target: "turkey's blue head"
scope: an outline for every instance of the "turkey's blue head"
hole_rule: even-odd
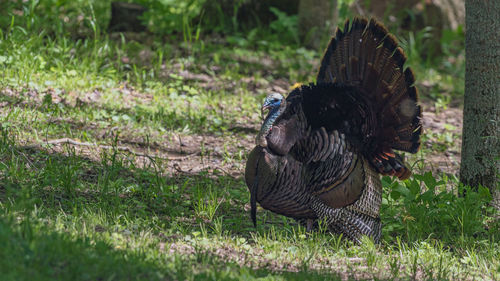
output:
[[[267,142],[266,137],[271,130],[273,125],[276,120],[284,111],[286,106],[286,102],[284,98],[281,94],[277,93],[270,93],[265,99],[263,103],[261,109],[261,113],[263,117],[267,110],[268,113],[265,118],[261,128],[257,136],[256,140],[256,144],[263,147],[267,147]]]

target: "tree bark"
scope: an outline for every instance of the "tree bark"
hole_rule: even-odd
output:
[[[111,19],[109,25],[108,30],[112,32],[122,32],[126,31],[139,32],[147,31],[147,27],[143,23],[140,18],[144,13],[147,9],[143,6],[138,4],[133,3],[119,2],[111,2]]]
[[[329,38],[332,36],[337,24],[337,0],[300,0],[299,5],[298,26],[299,24],[299,34],[306,46],[313,48],[318,48],[320,45],[323,38]]]
[[[466,67],[464,113],[463,136],[460,177],[462,183],[475,187],[481,185],[489,188],[494,197],[494,204],[498,209],[500,205],[500,163],[499,159],[500,155],[500,40],[498,36],[500,28],[500,1],[484,0],[466,0]]]

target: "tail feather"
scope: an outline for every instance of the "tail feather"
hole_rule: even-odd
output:
[[[369,21],[363,18],[355,18],[352,23],[346,21],[343,30],[338,29],[335,35],[331,40],[322,60],[317,79],[317,83],[340,83],[356,87],[368,101],[376,119],[367,131],[366,138],[368,156],[374,166],[386,167],[378,170],[383,172],[395,161],[402,165],[398,159],[389,157],[392,161],[387,161],[379,156],[392,149],[400,150],[414,153],[418,151],[420,145],[421,123],[421,109],[418,103],[418,94],[414,85],[415,81],[414,75],[410,68],[404,68],[406,57],[403,51],[398,45],[396,38],[390,34],[382,24],[373,19]],[[400,174],[401,170],[397,171],[393,170],[389,174]],[[381,163],[376,159],[383,159]]]

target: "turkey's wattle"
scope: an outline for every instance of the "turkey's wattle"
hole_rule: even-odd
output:
[[[420,146],[421,122],[421,109],[418,105],[413,73],[409,68],[404,69],[405,56],[392,35],[377,21],[356,18],[351,25],[347,21],[343,31],[338,30],[330,42],[322,59],[316,83],[294,89],[285,99],[275,94],[268,96],[263,105],[263,109],[269,108],[269,112],[257,136],[256,146],[249,155],[245,172],[246,183],[251,193],[252,221],[256,221],[256,203],[269,210],[295,219],[309,228],[317,225],[318,220],[325,219],[331,231],[342,234],[353,241],[359,242],[362,235],[372,236],[376,242],[380,239],[381,225],[379,214],[382,190],[379,174],[390,175],[407,178],[411,173],[400,156],[392,150],[398,150],[415,153]]]

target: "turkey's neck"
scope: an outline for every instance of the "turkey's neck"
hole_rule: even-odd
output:
[[[271,109],[268,114],[264,121],[258,134],[256,140],[257,145],[259,145],[263,147],[267,147],[267,142],[266,137],[269,133],[270,132],[273,125],[276,120],[283,112],[285,108],[285,107],[284,103],[283,105]]]

